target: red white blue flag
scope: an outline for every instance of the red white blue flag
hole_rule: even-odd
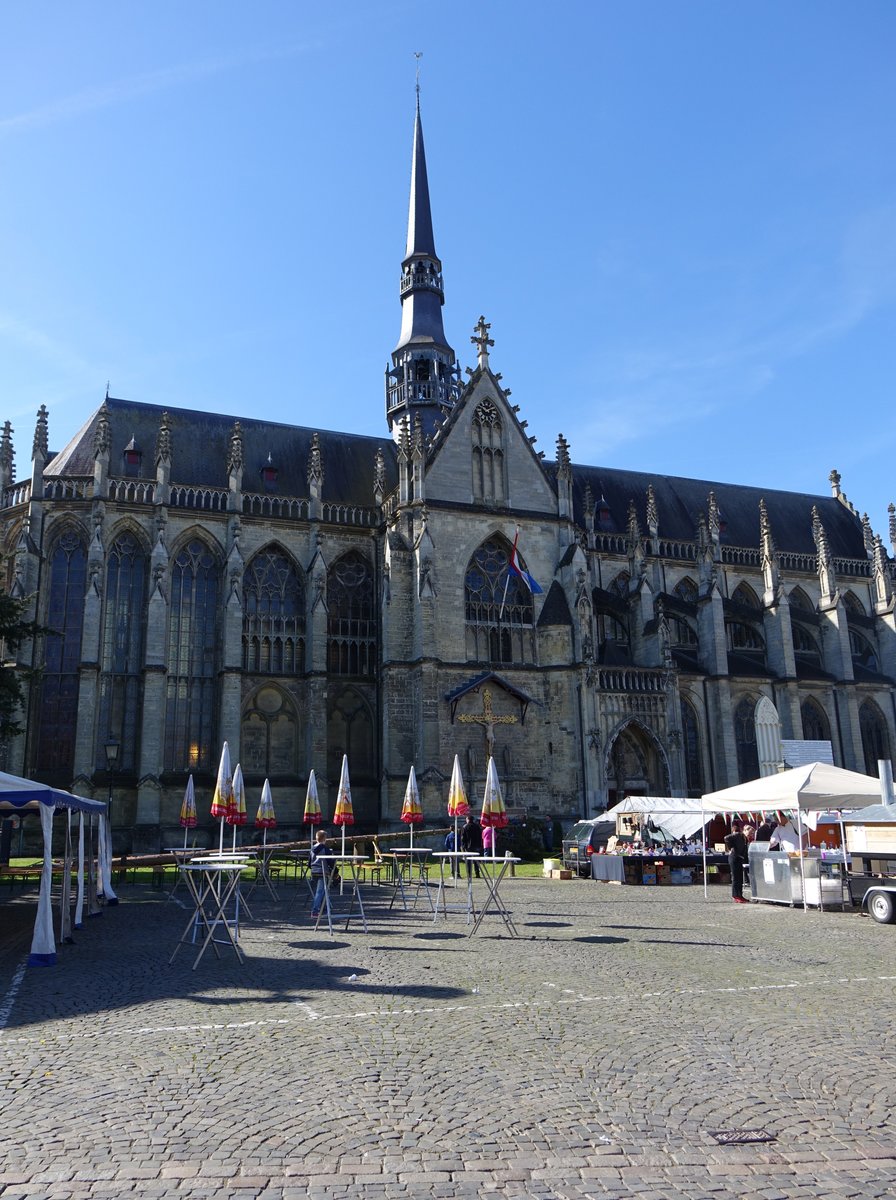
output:
[[[517,529],[508,563],[510,572],[522,581],[528,588],[532,594],[540,594],[544,591],[531,574],[524,568],[519,560],[517,549],[518,533]]]

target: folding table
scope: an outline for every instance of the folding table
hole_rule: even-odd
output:
[[[201,927],[206,933],[192,967],[194,971],[210,944],[220,959],[219,945],[231,944],[241,964],[245,960],[239,944],[238,910],[239,906],[239,883],[246,862],[220,861],[195,861],[181,865],[181,870],[194,903],[194,910],[168,962],[173,962],[181,946],[189,941],[195,944],[197,930]],[[215,937],[215,931],[220,925],[225,931],[227,941]],[[232,901],[234,906],[234,917],[228,917],[227,910]]]
[[[471,936],[477,932],[486,914],[492,910],[500,916],[512,937],[518,936],[512,917],[500,897],[500,887],[508,868],[520,862],[520,858],[510,856],[498,857],[484,855],[471,859],[478,864],[488,889],[488,895],[470,931]]]
[[[449,905],[447,901],[445,873],[446,867],[451,867],[450,874],[454,877],[455,891],[460,885],[460,876],[455,874],[455,870],[459,871],[462,864],[474,860],[476,856],[466,851],[435,851],[433,857],[438,860],[440,875],[433,915],[433,923],[435,923],[440,913],[447,919],[448,911],[466,914],[467,925],[475,915],[472,881],[472,871],[465,881],[466,889],[465,902]]]

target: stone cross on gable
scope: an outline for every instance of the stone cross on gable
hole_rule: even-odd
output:
[[[488,337],[488,331],[491,326],[485,320],[484,316],[481,315],[475,329],[474,336],[471,337],[471,343],[476,344],[478,348],[478,366],[483,367],[488,367],[488,347],[494,346],[494,340]]]
[[[494,757],[494,725],[499,724],[516,724],[517,718],[512,715],[496,715],[492,707],[492,694],[490,688],[485,688],[483,695],[483,711],[479,714],[463,714],[457,719],[462,723],[476,723],[484,726],[487,745],[487,752],[490,757]]]

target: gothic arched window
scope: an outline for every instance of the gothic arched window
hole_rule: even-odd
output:
[[[788,595],[788,599],[791,607],[803,612],[814,613],[815,609],[811,601],[805,592],[799,587],[794,587]]]
[[[611,581],[608,590],[623,599],[628,598],[630,580],[630,576],[628,572],[622,571]]]
[[[794,652],[802,661],[820,665],[821,659],[819,646],[811,632],[803,626],[794,621],[792,625],[792,636]]]
[[[172,563],[167,658],[167,686],[164,761],[166,770],[180,772],[197,769],[211,769],[215,764],[216,704],[216,682],[218,666],[217,620],[220,586],[220,568],[215,555],[201,540],[193,539],[179,551]]]
[[[243,583],[243,666],[246,671],[268,675],[299,674],[304,670],[305,595],[303,582],[293,563],[281,550],[269,549],[254,555],[246,570]]]
[[[45,623],[50,632],[45,636],[43,668],[40,677],[39,728],[33,769],[47,776],[58,774],[63,782],[70,783],[74,768],[84,604],[87,575],[87,559],[85,542],[77,532],[68,528],[58,539],[49,557],[49,594]]]
[[[694,581],[689,577],[685,577],[674,586],[673,595],[687,603],[696,603],[698,598],[698,588]]]
[[[465,607],[467,659],[495,663],[518,663],[534,661],[533,609],[531,593],[520,579],[509,572],[509,543],[497,536],[482,544],[475,552],[468,564],[465,579]]]
[[[801,704],[801,712],[802,732],[804,740],[817,741],[831,741],[830,725],[826,714],[820,704],[810,697]]]
[[[866,700],[861,706],[859,713],[860,727],[865,765],[865,770],[868,775],[877,776],[878,772],[877,761],[890,759],[890,744],[886,721],[879,707],[872,700]]]
[[[240,757],[245,779],[259,782],[266,778],[273,780],[294,777],[297,772],[297,755],[299,723],[295,704],[287,693],[275,685],[265,685],[255,692],[244,710],[241,724]]]
[[[685,766],[687,791],[689,795],[703,795],[703,773],[699,726],[697,714],[690,702],[683,698],[680,702],[683,737],[683,750]]]
[[[754,699],[745,696],[737,705],[734,716],[735,738],[740,783],[759,777],[759,764],[755,723],[755,711],[756,703]]]
[[[867,615],[863,603],[853,591],[849,590],[843,596],[843,603],[848,612],[851,612],[861,616]]]
[[[693,647],[698,645],[698,636],[686,619],[672,616],[667,618],[672,646],[677,648],[684,647]]]
[[[477,406],[473,414],[471,430],[473,465],[473,494],[475,500],[487,503],[503,503],[506,493],[504,482],[504,457],[502,424],[498,410],[491,400],[485,398]]]
[[[761,636],[756,629],[746,623],[735,621],[728,621],[726,625],[727,641],[729,651],[764,651],[764,643]]]
[[[145,615],[148,572],[146,550],[132,533],[124,532],[115,539],[108,552],[101,652],[101,667],[98,720],[96,726],[95,766],[101,770],[107,766],[104,744],[111,734],[119,743],[117,770],[134,771],[139,761],[139,739],[142,709]]]
[[[755,592],[747,583],[740,583],[731,597],[734,601],[741,605],[761,611],[761,605]]]
[[[339,558],[328,571],[327,586],[328,624],[328,667],[331,674],[361,677],[374,677],[377,664],[377,633],[373,574],[368,562],[358,551],[351,551]]]
[[[874,672],[879,670],[877,655],[869,640],[852,628],[849,628],[849,638],[853,664]]]

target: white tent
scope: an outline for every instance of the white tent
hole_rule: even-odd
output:
[[[83,798],[31,780],[0,772],[0,813],[20,813],[39,810],[43,837],[43,863],[36,921],[28,965],[55,965],[56,955],[51,903],[53,815],[57,809],[77,811],[91,819],[94,814],[99,818],[98,849],[102,889],[108,902],[117,903],[111,884],[110,835],[106,818],[107,803]],[[64,931],[68,916],[68,886],[64,879],[62,902],[65,908],[62,923]],[[79,895],[82,888],[83,870],[83,823],[79,858]]]
[[[880,779],[843,769],[824,762],[814,762],[703,795],[702,802],[708,813],[737,813],[789,809],[796,814],[801,847],[804,815],[811,813],[859,809],[881,802],[882,784]],[[800,849],[800,867],[803,874],[803,856]],[[808,908],[803,885],[804,909]]]
[[[664,829],[674,838],[688,838],[701,829],[707,819],[699,800],[685,798],[636,796],[629,796],[620,801],[605,813],[600,819],[615,820],[616,815],[622,813],[638,813]]]
[[[711,812],[734,813],[750,811],[790,809],[798,813],[862,808],[881,801],[882,793],[879,779],[821,762],[814,762],[717,791],[705,794],[702,798],[704,808]]]

